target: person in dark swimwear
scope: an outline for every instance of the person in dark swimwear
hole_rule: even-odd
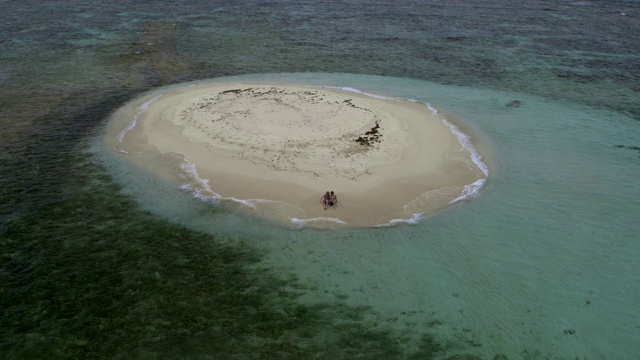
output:
[[[337,197],[334,192],[335,191],[331,191],[330,194],[330,206],[335,205],[337,205],[338,199],[337,201]]]

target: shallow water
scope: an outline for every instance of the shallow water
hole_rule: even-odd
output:
[[[498,0],[477,4],[461,2],[304,2],[292,9],[287,2],[202,3],[189,5],[167,2],[66,2],[0,1],[0,163],[1,335],[0,352],[7,358],[73,357],[116,358],[143,357],[408,358],[551,359],[634,359],[639,352],[640,321],[636,307],[640,300],[640,247],[635,239],[640,228],[639,137],[640,22],[638,2],[626,1],[516,3]],[[262,220],[237,216],[194,198],[104,154],[99,146],[101,132],[111,112],[143,92],[163,85],[232,75],[277,81],[344,86],[428,102],[460,120],[489,166],[490,178],[478,197],[457,203],[413,225],[336,231],[292,230]]]

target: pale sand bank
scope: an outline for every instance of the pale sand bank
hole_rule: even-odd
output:
[[[166,89],[148,94],[119,109],[110,122],[105,141],[110,148],[155,175],[190,190],[203,199],[238,199],[244,202],[222,201],[231,209],[290,223],[292,219],[316,219],[307,223],[312,226],[331,227],[341,223],[358,226],[386,224],[395,219],[411,219],[414,214],[429,213],[444,207],[462,195],[466,186],[486,177],[449,127],[424,104],[372,96],[330,88],[251,84],[209,83]],[[334,190],[338,196],[338,205],[325,210],[319,200],[326,190]]]

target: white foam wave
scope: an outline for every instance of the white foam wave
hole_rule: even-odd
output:
[[[471,184],[465,185],[461,195],[450,202],[450,204],[452,204],[476,195],[479,191],[484,185],[486,181],[486,177],[478,180]]]
[[[156,97],[145,102],[136,108],[135,114],[132,120],[128,125],[118,136],[118,141],[121,143],[128,132],[134,128],[137,124],[137,120],[139,116],[147,110],[152,103],[163,95],[160,95]]]
[[[439,113],[437,109],[432,106],[428,103],[425,103],[432,113],[444,123],[457,138],[461,146],[469,152],[472,161],[480,171],[484,174],[484,178],[478,180],[471,184],[465,185],[461,195],[450,202],[451,204],[477,195],[480,190],[484,185],[489,174],[487,165],[482,161],[482,157],[477,151],[471,142],[470,136],[462,132],[458,128]]]
[[[183,177],[186,181],[186,183],[180,186],[180,189],[188,191],[192,193],[194,197],[205,202],[216,202],[220,197],[220,195],[212,191],[209,185],[209,180],[200,178],[194,164],[186,162],[180,164],[180,167],[183,172]]]
[[[418,223],[419,223],[420,220],[423,214],[424,213],[416,213],[415,215],[414,213],[410,219],[392,219],[388,224],[378,225],[381,226],[388,226],[400,224],[410,224],[414,225]]]
[[[238,199],[233,197],[229,197],[227,198],[220,198],[222,199],[235,202],[253,209],[257,209],[256,204],[255,206],[254,202],[259,202],[254,199],[252,200],[246,200]]]
[[[308,224],[312,223],[323,222],[330,222],[342,225],[349,225],[349,224],[337,218],[321,217],[306,219],[301,219],[297,218],[293,217],[295,218],[290,218],[291,223],[295,225],[297,226],[295,227],[301,228]]]
[[[345,91],[352,92],[367,96],[372,98],[384,100],[395,100],[394,98],[381,95],[364,92],[358,89],[347,87],[337,87],[327,86],[325,87],[330,88],[339,89]]]
[[[252,209],[257,209],[256,204],[272,203],[277,201],[262,199],[238,199],[234,197],[224,197],[212,190],[207,179],[202,179],[199,175],[194,164],[184,162],[179,165],[183,172],[182,175],[186,182],[179,187],[181,189],[192,193],[194,198],[196,198],[204,202],[209,202],[216,203],[222,200],[228,201],[242,205]]]

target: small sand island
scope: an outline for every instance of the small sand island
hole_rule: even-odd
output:
[[[464,146],[452,125],[440,117],[425,104],[327,87],[225,83],[195,83],[151,92],[127,104],[116,112],[109,123],[105,139],[108,148],[151,173],[182,188],[205,201],[215,201],[231,211],[243,212],[286,223],[319,227],[354,226],[372,226],[413,219],[442,208],[466,195],[486,177],[469,148]],[[325,210],[320,200],[325,191],[336,191],[340,203]]]

